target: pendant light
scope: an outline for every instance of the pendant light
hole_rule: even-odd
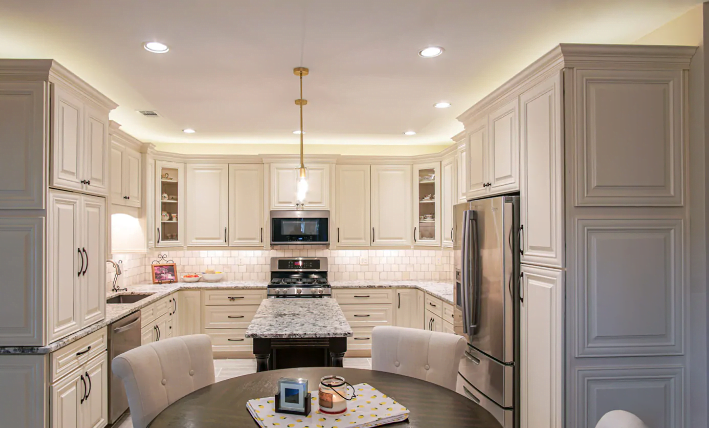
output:
[[[293,71],[296,76],[299,76],[300,80],[300,99],[295,100],[295,104],[299,106],[300,110],[300,166],[297,170],[297,175],[296,196],[297,202],[296,206],[299,208],[304,208],[304,203],[308,189],[308,172],[304,165],[303,148],[304,131],[303,128],[303,106],[307,104],[307,100],[303,99],[303,76],[307,76],[309,73],[309,69],[305,67],[296,67]]]

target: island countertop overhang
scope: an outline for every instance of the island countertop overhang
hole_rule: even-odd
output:
[[[335,299],[329,298],[273,298],[263,300],[245,334],[247,338],[277,339],[290,338],[319,338],[350,337],[354,334],[339,305]]]

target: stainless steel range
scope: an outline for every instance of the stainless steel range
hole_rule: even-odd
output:
[[[274,257],[271,260],[271,281],[267,288],[267,294],[269,298],[294,298],[303,297],[312,298],[331,297],[332,292],[327,277],[328,262],[327,258],[311,257],[282,258]]]

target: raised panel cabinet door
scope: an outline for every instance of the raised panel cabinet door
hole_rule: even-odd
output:
[[[175,337],[181,335],[179,319],[178,311],[180,310],[181,294],[179,292],[171,294],[169,301],[170,306],[168,314],[168,328],[170,337]]]
[[[81,228],[81,247],[85,265],[80,278],[81,314],[82,327],[90,325],[101,320],[105,317],[106,291],[105,256],[106,247],[105,243],[106,231],[106,206],[104,197],[82,196],[80,220]]]
[[[455,157],[450,157],[442,161],[441,170],[441,196],[440,200],[441,206],[441,234],[443,247],[452,247],[453,243],[454,230],[453,225],[453,206],[459,202],[456,195]]]
[[[108,113],[85,104],[84,109],[85,116],[84,121],[85,130],[83,144],[85,153],[84,162],[84,172],[83,177],[86,181],[85,190],[89,192],[101,195],[107,195],[109,184],[109,166],[108,168],[109,157]]]
[[[685,169],[683,151],[686,116],[686,88],[682,70],[611,70],[577,69],[573,73],[574,109],[573,126],[575,158],[575,205],[580,206],[683,206]]]
[[[178,303],[177,315],[179,327],[178,330],[180,335],[200,334],[202,332],[201,325],[201,291],[197,290],[184,290],[178,292],[179,296]]]
[[[561,96],[561,75],[559,74],[535,86],[520,96],[521,161],[521,224],[520,239],[522,263],[545,265],[556,267],[563,267],[563,234],[564,228],[563,205],[563,162]]]
[[[519,190],[519,144],[518,121],[518,100],[516,99],[494,111],[489,115],[488,124],[489,135],[488,146],[488,162],[489,167],[488,180],[490,192],[497,192]]]
[[[156,324],[152,323],[148,325],[141,328],[141,346],[151,343],[156,339],[157,334],[155,329],[155,325]]]
[[[53,83],[52,87],[52,133],[50,145],[51,151],[51,178],[50,185],[55,187],[79,190],[83,189],[83,184],[85,171],[83,162],[86,154],[83,146],[84,122],[84,107],[81,99]]]
[[[22,428],[46,427],[48,422],[53,421],[52,404],[57,402],[53,394],[56,390],[48,386],[47,382],[49,363],[48,365],[49,355],[32,355],[16,354],[0,356],[0,383],[3,389],[3,395],[0,401],[0,427]]]
[[[157,211],[156,206],[157,203],[155,194],[157,189],[156,183],[157,177],[156,178],[155,162],[151,155],[144,154],[141,156],[145,166],[145,182],[143,186],[143,191],[146,197],[146,205],[145,209],[146,217],[146,228],[148,232],[146,234],[147,248],[151,249],[155,247],[157,237],[156,228],[156,217],[154,213]]]
[[[141,154],[135,151],[127,149],[124,153],[122,166],[123,174],[122,172],[123,185],[122,183],[123,193],[122,198],[127,206],[140,207],[142,202],[141,192],[142,186],[142,169]]]
[[[102,428],[107,425],[108,415],[108,390],[107,386],[108,366],[107,354],[103,353],[84,366],[84,375],[89,387],[87,397],[81,405],[81,418],[82,422],[80,427],[85,428]]]
[[[263,184],[263,164],[231,164],[229,168],[229,246],[263,246],[264,238],[264,230],[263,199],[264,195]]]
[[[416,289],[398,289],[396,294],[395,307],[395,318],[396,326],[421,329],[423,328],[424,316],[423,293]]]
[[[117,205],[126,205],[127,200],[123,198],[125,197],[124,181],[124,173],[123,169],[125,148],[117,144],[111,144],[110,169],[110,190],[109,195],[111,203]]]
[[[298,176],[296,169],[299,166],[295,164],[271,164],[270,169],[271,173],[270,178],[271,209],[295,209],[296,203],[296,185]]]
[[[48,323],[47,342],[50,343],[79,329],[82,325],[81,300],[80,290],[81,276],[86,266],[81,239],[81,195],[72,193],[52,190],[49,196],[48,230],[47,247],[47,315]]]
[[[228,246],[228,205],[229,198],[228,183],[229,165],[189,165],[187,167],[186,179],[187,197],[187,221],[186,225],[187,239],[187,245],[196,246]]]
[[[521,366],[521,428],[535,428],[539,427],[562,428],[563,404],[563,373],[564,369],[563,348],[563,270],[539,268],[523,265],[522,269],[520,314],[521,346],[520,350]]]
[[[326,210],[330,209],[330,165],[316,165],[318,164],[306,166],[308,173],[308,189],[305,200],[305,209],[322,210]]]
[[[458,203],[467,201],[467,190],[469,187],[469,163],[467,155],[467,148],[463,145],[458,151],[456,158],[457,162],[456,169],[457,182],[456,191]]]
[[[411,165],[371,165],[371,182],[372,190],[371,194],[372,222],[372,246],[410,246],[412,242],[412,192],[411,179],[412,169]]]
[[[413,229],[412,233],[415,245],[422,246],[441,246],[441,222],[440,218],[441,208],[441,189],[440,166],[439,162],[413,165],[412,187],[413,193]]]
[[[51,428],[83,428],[82,423],[82,413],[83,399],[88,389],[88,385],[85,378],[81,372],[77,371],[50,387],[50,400]]]
[[[166,314],[157,319],[155,323],[156,331],[156,335],[154,341],[158,341],[167,339],[169,334],[168,329],[168,320],[169,316]]]
[[[45,209],[46,170],[45,141],[48,134],[46,127],[48,112],[45,103],[47,96],[47,82],[1,82],[0,87],[0,127],[3,137],[0,141],[0,150],[3,154],[0,158],[0,209]]]
[[[488,191],[487,181],[489,164],[488,157],[488,137],[487,120],[483,119],[476,122],[470,127],[470,131],[466,141],[467,162],[467,182],[463,182],[466,186],[458,190],[459,196],[459,202],[464,202],[468,199],[485,195]],[[465,164],[466,159],[462,158]],[[460,195],[463,197],[461,201]]]
[[[371,237],[371,206],[371,178],[369,165],[336,165],[336,212],[335,233],[337,246],[369,246]]]

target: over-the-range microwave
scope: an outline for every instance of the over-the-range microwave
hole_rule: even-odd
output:
[[[271,224],[271,245],[325,245],[329,244],[329,210],[314,210],[310,211],[300,210],[274,210],[270,212]]]

